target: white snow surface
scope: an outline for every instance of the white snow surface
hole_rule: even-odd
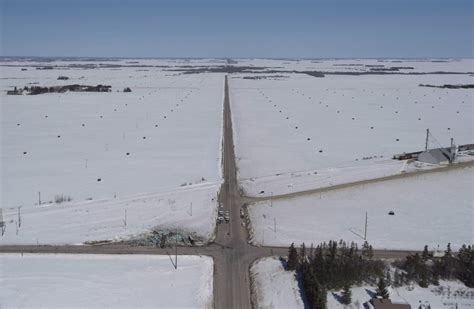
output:
[[[298,308],[303,309],[304,305],[301,299],[300,292],[297,281],[295,279],[295,271],[285,271],[280,260],[275,257],[258,259],[251,267],[250,271],[252,279],[252,298],[256,308],[275,309]]]
[[[454,248],[458,248],[463,244],[472,244],[474,237],[473,230],[474,166],[466,168],[437,172],[363,185],[357,185],[347,188],[282,200],[266,201],[249,206],[252,242],[257,245],[287,246],[292,243],[318,244],[325,241],[342,239],[349,242],[363,243],[365,215],[368,212],[367,239],[374,248],[383,249],[404,249],[421,250],[425,244],[431,249],[444,248],[448,242]],[[395,215],[388,215],[388,211],[394,211]]]
[[[209,183],[221,182],[220,168],[223,90],[224,74],[205,74],[179,75],[175,72],[165,72],[161,68],[73,69],[36,70],[32,68],[22,72],[19,67],[1,67],[0,91],[1,137],[1,180],[0,207],[33,206],[39,202],[39,191],[43,202],[54,201],[56,195],[70,196],[74,201],[128,196],[132,194],[173,190],[184,184]],[[6,91],[16,87],[31,86],[30,82],[45,86],[72,84],[94,85],[103,84],[112,86],[112,92],[106,93],[81,92],[53,93],[37,95],[6,95]],[[70,80],[56,80],[59,75],[69,76]],[[131,94],[121,92],[126,87],[132,88]]]
[[[462,282],[456,281],[452,281],[440,280],[440,286],[431,285],[427,288],[422,288],[417,285],[412,285],[395,288],[392,287],[388,288],[392,302],[395,303],[410,304],[412,308],[428,309],[428,305],[432,308],[448,309],[463,308],[472,308],[474,305],[474,289],[466,287]],[[373,294],[375,294],[376,288],[372,286],[351,287],[352,295],[352,301],[350,305],[342,305],[337,299],[341,292],[328,292],[327,299],[327,308],[361,309],[366,308],[362,305],[366,303],[368,308],[374,308],[369,302]]]
[[[457,144],[468,144],[474,141],[473,97],[471,89],[446,89],[419,87],[419,84],[474,84],[473,76],[467,74],[391,75],[365,75],[361,76],[327,75],[322,79],[303,74],[287,73],[280,78],[260,79],[243,79],[247,74],[233,75],[230,80],[231,102],[239,180],[247,195],[254,196],[265,190],[266,195],[306,190],[310,184],[326,185],[335,180],[343,183],[378,175],[397,174],[403,170],[402,163],[389,162],[393,155],[423,150],[427,128],[435,138],[429,141],[429,148],[448,146],[452,136]],[[322,180],[327,179],[328,175],[334,179],[323,184]],[[294,178],[303,175],[302,182]]]
[[[213,258],[202,256],[178,256],[178,269],[174,268],[168,256],[138,255],[99,255],[37,254],[0,254],[0,308],[170,308],[213,308]]]
[[[217,214],[217,194],[220,188],[220,183],[215,184],[201,184],[181,188],[167,192],[139,194],[121,198],[114,198],[56,204],[50,204],[33,207],[20,208],[21,223],[19,227],[18,208],[8,208],[3,210],[3,215],[6,226],[4,235],[0,237],[0,245],[11,244],[82,244],[89,241],[116,241],[139,237],[143,234],[155,230],[177,230],[195,234],[204,241],[208,241],[214,237],[215,221]]]

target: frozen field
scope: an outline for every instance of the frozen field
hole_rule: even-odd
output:
[[[291,71],[296,70],[303,71],[310,70],[328,72],[368,72],[372,69],[398,67],[398,72],[408,73],[419,72],[474,72],[472,59],[312,59],[303,59],[297,60],[287,59],[283,60],[279,59],[238,59],[238,65],[267,67],[273,70],[282,70]]]
[[[400,172],[404,166],[382,166],[395,154],[423,150],[427,127],[439,142],[430,139],[430,147],[448,146],[452,136],[458,144],[473,143],[473,103],[472,90],[428,88],[417,86],[421,84],[474,84],[474,77],[467,75],[365,75],[359,76],[337,75],[327,75],[322,79],[303,74],[278,74],[283,77],[256,80],[243,78],[250,74],[233,76],[230,83],[239,178],[247,194],[255,195],[262,191],[267,194],[271,191],[276,194],[300,190],[295,174],[310,174],[316,176],[306,177],[305,182],[318,182],[318,173],[326,173],[332,169],[338,172],[342,169],[355,170],[363,176],[365,170],[372,174],[377,166],[383,169],[379,174]],[[337,178],[353,181],[354,175],[341,173]],[[290,189],[282,187],[280,181],[295,185]],[[466,61],[466,66],[464,71],[470,71],[473,62]]]
[[[42,206],[20,208],[20,220],[18,214],[18,208],[8,208],[3,210],[3,215],[6,226],[4,234],[0,239],[0,245],[9,244],[81,244],[94,241],[115,241],[141,238],[152,230],[161,231],[178,231],[185,237],[191,234],[195,240],[207,242],[214,237],[215,219],[217,215],[217,194],[220,188],[218,185],[200,184],[160,193],[150,193],[120,198],[112,198],[87,201],[73,201],[69,203],[41,205]]]
[[[63,68],[48,70],[37,70],[26,61],[26,71],[21,71],[19,67],[1,67],[0,97],[1,105],[1,207],[33,206],[39,202],[38,191],[42,202],[54,201],[56,195],[68,195],[75,201],[83,201],[89,198],[98,199],[129,196],[133,194],[166,191],[178,188],[182,185],[199,183],[216,184],[221,183],[220,158],[223,89],[224,74],[203,74],[181,75],[173,71],[164,71],[162,67],[78,68]],[[55,93],[36,95],[6,95],[5,91],[17,87],[30,86],[34,83],[43,86],[74,84],[96,85],[103,84],[112,86],[112,93]],[[157,65],[178,65],[164,61],[148,62]],[[126,87],[132,88],[131,94],[121,92]],[[57,80],[58,76],[68,76],[70,80]],[[53,62],[54,66],[71,62]],[[87,61],[71,63],[85,65]]]
[[[317,244],[324,241],[343,239],[348,242],[363,244],[365,213],[368,212],[367,240],[377,249],[406,249],[421,250],[425,244],[431,249],[444,248],[449,241],[456,250],[462,244],[471,244],[473,240],[473,197],[474,167],[441,172],[363,185],[359,185],[344,189],[330,191],[320,194],[297,197],[292,199],[263,202],[249,206],[251,225],[252,242],[258,245],[289,246],[292,242],[299,244],[303,242]],[[388,215],[388,211],[395,211],[395,216]]]
[[[7,308],[134,308],[155,308],[159,307],[174,308],[213,308],[213,262],[211,257],[178,256],[178,269],[174,268],[168,256],[158,256],[124,255],[118,256],[96,255],[77,255],[55,254],[48,255],[34,254],[0,254],[0,308]]]
[[[275,309],[298,308],[304,308],[303,303],[296,279],[293,272],[285,271],[280,261],[275,258],[266,258],[257,261],[251,269],[252,276],[255,284],[252,291],[257,301],[257,308]],[[441,280],[439,287],[431,285],[427,288],[421,288],[416,285],[406,286],[398,288],[389,288],[390,298],[393,302],[404,303],[408,303],[414,308],[418,308],[419,305],[427,306],[428,304],[433,308],[444,308],[448,309],[461,308],[472,308],[474,305],[474,289],[468,288],[461,282]],[[327,295],[327,308],[332,309],[340,308],[351,309],[374,308],[369,304],[365,305],[375,293],[376,288],[373,286],[368,286],[352,287],[352,303],[347,306],[342,305],[338,300],[339,292],[330,291]]]
[[[284,309],[286,308],[303,309],[304,307],[297,281],[295,279],[295,271],[285,271],[280,260],[276,258],[264,258],[256,261],[252,266],[250,270],[253,284],[252,289],[252,300],[255,308],[264,308],[268,309],[273,308],[275,309],[280,308]]]

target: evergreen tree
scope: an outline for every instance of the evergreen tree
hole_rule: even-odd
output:
[[[407,280],[406,275],[403,271],[400,275],[400,279],[401,285],[408,284],[409,282],[409,280]]]
[[[447,248],[443,257],[442,262],[443,266],[442,267],[442,276],[447,279],[451,279],[451,278],[453,274],[454,264],[454,260],[452,252],[450,245],[450,243],[448,243]]]
[[[373,257],[373,249],[371,245],[366,241],[365,241],[362,248],[362,256],[369,258],[369,259]]]
[[[349,285],[347,284],[345,284],[343,288],[341,298],[341,302],[346,305],[349,305],[351,302],[352,293]]]
[[[383,278],[381,277],[380,277],[377,285],[376,294],[384,299],[388,299],[389,297],[389,293],[387,289],[386,284]]]
[[[294,243],[292,243],[289,249],[288,260],[287,266],[288,270],[295,270],[298,268],[299,262],[298,254],[296,248],[294,247]]]
[[[430,253],[428,251],[428,246],[426,245],[425,244],[424,249],[422,253],[422,260],[425,262],[429,259],[430,255]]]
[[[434,273],[432,279],[432,284],[436,286],[439,286],[439,275],[436,273]]]
[[[305,244],[303,243],[300,248],[300,255],[299,253],[300,264],[302,264],[306,262],[306,251]]]
[[[386,273],[385,280],[386,280],[386,284],[388,285],[392,285],[392,280],[390,271],[389,269]]]
[[[370,260],[373,256],[373,249],[372,245],[369,245],[368,257]]]
[[[317,309],[326,309],[327,295],[327,291],[324,286],[319,283],[320,282],[316,280],[314,285],[314,289],[312,294],[312,308]]]
[[[401,275],[399,270],[397,268],[394,272],[394,278],[393,283],[394,287],[398,287],[402,286]]]
[[[422,268],[419,275],[420,275],[419,286],[423,288],[427,288],[429,284],[428,278],[428,274],[427,270],[425,265],[423,265],[424,267],[422,267]]]
[[[457,257],[458,261],[457,270],[457,276],[466,286],[470,287],[474,287],[474,249],[470,246],[463,245],[459,251]]]

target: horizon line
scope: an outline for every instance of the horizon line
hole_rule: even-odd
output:
[[[21,56],[7,55],[5,56],[0,56],[0,59],[13,58],[30,58],[53,59],[146,59],[148,60],[159,59],[163,60],[168,59],[200,59],[216,59],[220,60],[239,59],[243,60],[247,59],[290,60],[334,60],[357,59],[386,59],[409,60],[434,59],[451,59],[455,60],[468,59],[474,59],[474,56],[449,56],[435,57],[429,56],[407,57],[313,57],[259,57],[227,57],[223,56],[209,57],[195,57],[191,56],[187,57],[157,56],[138,57],[132,56],[36,56],[32,55],[26,56]]]

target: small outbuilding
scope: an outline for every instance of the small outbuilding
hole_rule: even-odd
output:
[[[449,164],[450,160],[450,158],[442,149],[438,148],[437,149],[433,149],[425,151],[419,154],[417,160],[421,162],[433,164]]]
[[[411,309],[411,306],[408,304],[404,304],[394,303],[389,299],[372,298],[370,301],[374,309]]]

